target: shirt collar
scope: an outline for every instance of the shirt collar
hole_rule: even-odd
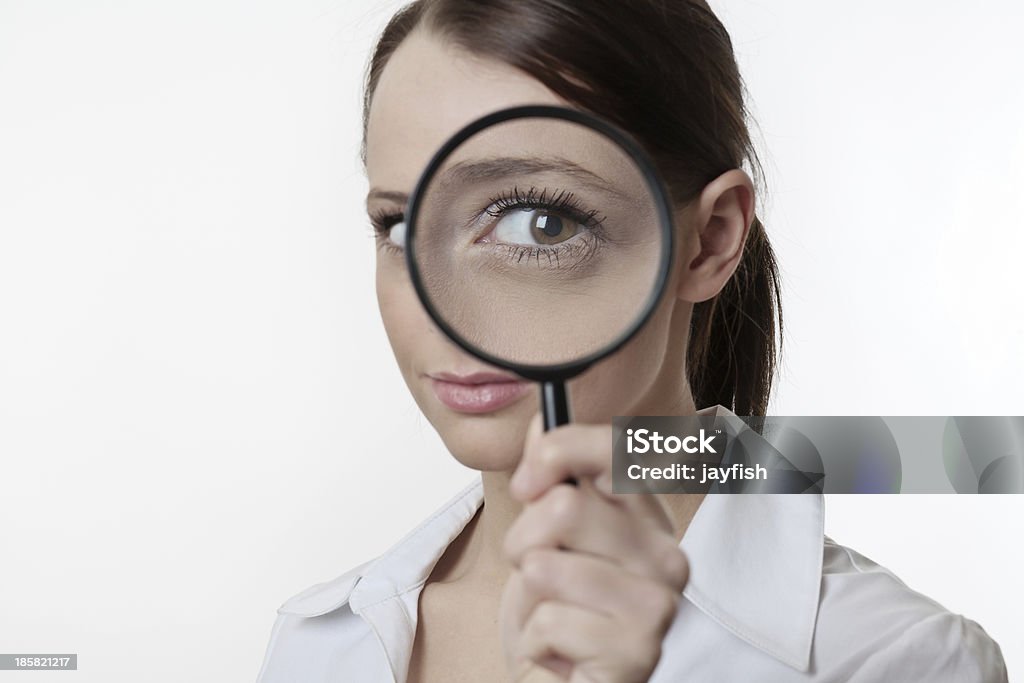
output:
[[[474,516],[483,501],[482,479],[479,474],[471,482],[433,514],[376,559],[358,566],[330,581],[315,585],[289,599],[279,608],[278,612],[310,617],[322,615],[348,604],[358,614],[363,608],[402,594],[424,583],[443,552]]]
[[[823,500],[820,493],[797,494],[708,494],[700,505],[680,544],[690,560],[691,576],[682,595],[708,617],[745,642],[799,671],[808,669],[819,600],[823,555]],[[484,499],[480,475],[432,515],[375,560],[359,566],[329,582],[316,585],[286,601],[277,611],[307,617],[324,614],[348,604],[354,613],[422,586],[444,551],[474,516]],[[736,417],[730,410],[720,405],[697,411],[698,415]]]
[[[742,640],[797,670],[808,670],[819,602],[824,548],[823,498],[820,493],[795,494],[708,494],[698,508],[680,544],[690,560],[690,579],[682,594],[701,611]],[[734,413],[720,405],[697,412],[703,415],[736,417]]]

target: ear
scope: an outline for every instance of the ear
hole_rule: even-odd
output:
[[[738,266],[754,215],[754,196],[753,183],[745,171],[737,168],[725,172],[706,186],[695,202],[691,203],[689,238],[684,240],[677,296],[681,299],[695,303],[710,299],[721,291]]]

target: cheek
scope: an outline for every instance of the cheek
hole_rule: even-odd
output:
[[[404,267],[393,255],[381,254],[378,258],[376,276],[376,292],[382,320],[388,338],[400,368],[404,373],[408,368],[417,339],[421,340],[430,327],[429,320],[418,299]]]
[[[652,394],[661,380],[661,374],[670,345],[670,311],[660,309],[646,324],[631,341],[613,355],[601,361],[570,383],[570,394],[575,418],[580,422],[609,423],[614,416],[635,414],[634,407],[643,402],[655,398]]]

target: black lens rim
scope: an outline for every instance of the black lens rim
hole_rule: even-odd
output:
[[[409,275],[418,297],[431,319],[456,345],[484,362],[513,372],[526,379],[543,382],[567,380],[581,373],[594,363],[614,353],[627,343],[649,320],[662,297],[670,274],[675,250],[674,220],[669,195],[650,157],[633,137],[615,125],[589,112],[552,105],[521,105],[492,112],[469,123],[453,135],[436,151],[418,180],[408,201],[405,215],[406,231],[405,257]],[[589,127],[604,136],[628,154],[642,174],[655,202],[664,247],[657,268],[656,280],[641,315],[637,316],[631,326],[606,346],[582,358],[565,363],[539,366],[510,362],[476,348],[447,323],[433,305],[420,275],[415,256],[416,226],[424,195],[438,170],[453,151],[467,140],[490,126],[523,118],[553,118]]]

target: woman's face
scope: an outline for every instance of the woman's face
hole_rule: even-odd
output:
[[[567,104],[535,79],[507,65],[473,56],[422,30],[415,30],[398,48],[385,67],[372,100],[367,127],[366,158],[369,182],[368,213],[384,226],[378,243],[376,288],[382,318],[400,370],[419,407],[438,432],[453,455],[466,466],[482,470],[512,470],[518,462],[528,421],[540,408],[537,384],[518,381],[509,373],[481,362],[450,342],[427,316],[412,286],[401,250],[401,228],[387,229],[404,208],[406,198],[433,153],[458,129],[486,113],[520,104]],[[616,354],[597,364],[568,384],[574,419],[581,422],[609,422],[614,415],[668,413],[689,407],[682,361],[691,306],[668,294],[640,333]],[[683,239],[678,256],[694,247],[691,240]],[[686,211],[677,214],[677,223],[685,221]],[[666,291],[674,292],[675,274]]]

